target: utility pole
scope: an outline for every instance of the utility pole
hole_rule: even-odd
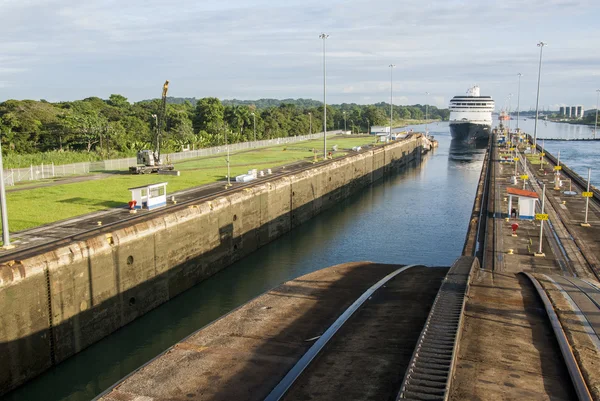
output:
[[[394,63],[389,65],[390,69],[390,127],[389,138],[391,139],[392,132],[393,112],[393,68],[395,67]]]
[[[324,89],[323,96],[324,110],[323,114],[324,116],[323,120],[324,132],[323,140],[324,148],[324,153],[323,158],[325,161],[327,157],[326,144],[326,139],[327,129],[326,124],[327,124],[326,101],[326,47],[325,43],[329,35],[323,33],[319,35],[319,38],[323,40],[323,91]]]
[[[518,90],[517,109],[517,132],[519,132],[519,126],[520,108],[520,92],[521,80],[522,74],[520,73],[518,73]]]
[[[537,96],[536,105],[536,115],[534,129],[534,137],[533,150],[533,154],[537,154],[537,147],[536,149],[537,141],[537,127],[538,123],[539,105],[540,82],[541,78],[542,56],[543,51],[543,47],[547,45],[547,43],[540,41],[537,45],[540,49],[539,69],[538,74]]]
[[[344,123],[344,133],[345,135],[347,130],[346,119],[346,113],[347,112],[343,111]]]
[[[309,135],[312,135],[312,114],[311,112],[307,113],[309,114]]]

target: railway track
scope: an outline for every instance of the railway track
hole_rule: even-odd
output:
[[[389,274],[364,292],[315,342],[265,399],[265,401],[319,399],[334,399],[339,396],[348,399],[395,399],[401,387],[403,377],[425,321],[429,307],[432,303],[448,270],[441,268],[428,268],[416,265],[411,265],[399,269]]]
[[[546,204],[551,204],[551,215],[553,222],[549,220],[548,225],[551,233],[547,237],[554,254],[562,268],[571,276],[581,275],[583,271],[592,273],[600,281],[600,262],[594,251],[580,237],[572,223],[564,205],[559,200],[557,196],[549,194],[551,189],[547,187]],[[580,193],[587,190],[587,181],[563,164],[561,164],[563,173],[571,182],[574,191]],[[529,182],[532,187],[541,197],[542,178],[532,173],[535,167],[522,156],[520,160],[522,167],[535,179]],[[590,192],[594,194],[589,203],[591,213],[600,215],[600,193],[597,188],[590,186]],[[546,157],[550,160],[552,167],[556,166],[558,161],[553,155],[546,153]],[[538,204],[538,213],[541,212]]]
[[[522,273],[530,279],[543,303],[568,371],[572,383],[578,398],[581,401],[593,401],[589,388],[563,326],[548,295],[537,278],[528,273]],[[543,275],[549,280],[554,282],[560,290],[566,292],[572,300],[574,291],[571,289],[567,290],[564,286],[566,284],[578,289],[576,298],[578,301],[572,302],[573,312],[588,323],[587,328],[591,328],[593,332],[590,336],[595,336],[596,342],[598,339],[597,335],[600,331],[600,321],[597,317],[600,313],[600,305],[596,302],[588,303],[584,302],[593,298],[574,283],[574,279],[554,276],[554,280],[547,275]],[[588,318],[595,318],[592,323]]]

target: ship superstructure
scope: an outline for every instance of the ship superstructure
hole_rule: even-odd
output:
[[[455,139],[471,141],[479,139],[486,139],[490,136],[492,121],[492,114],[495,105],[491,96],[481,96],[479,86],[473,86],[467,91],[466,95],[460,96],[455,96],[450,102],[449,108],[450,112],[450,116],[449,120],[452,136]]]

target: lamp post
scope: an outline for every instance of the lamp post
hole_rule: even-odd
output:
[[[535,256],[545,256],[543,252],[542,245],[543,238],[543,234],[544,220],[540,220],[540,225],[539,246],[537,255]],[[545,198],[545,194],[546,184],[543,184],[542,196],[541,207],[541,214],[544,214]]]
[[[518,73],[518,87],[517,106],[517,126],[516,128],[518,133],[519,129],[519,125],[520,109],[520,92],[521,80],[522,74],[520,73]]]
[[[309,135],[312,135],[312,114],[311,112],[307,113],[309,114]]]
[[[428,135],[428,98],[429,92],[425,92],[426,96],[426,135]]]
[[[255,116],[256,117],[254,112],[250,114],[253,116],[254,133],[254,140],[255,144],[254,144],[256,147],[256,139],[257,141],[256,134],[256,120]]]
[[[536,115],[534,129],[534,137],[533,150],[533,154],[537,154],[537,147],[536,149],[537,141],[537,127],[538,123],[539,105],[540,82],[541,77],[542,57],[543,52],[543,48],[547,43],[540,41],[537,45],[540,49],[539,69],[538,74],[537,96],[536,103]]]
[[[389,136],[391,139],[392,131],[393,111],[393,68],[395,67],[394,63],[389,65],[390,69],[390,129]]]
[[[597,101],[596,114],[594,130],[594,137],[592,138],[596,139],[597,126],[598,122],[598,110],[600,95],[600,89],[598,89],[596,90],[597,94]]]
[[[344,123],[344,133],[345,135],[347,130],[346,121],[346,113],[347,112],[343,111]]]
[[[327,157],[326,146],[326,136],[327,130],[326,126],[327,122],[326,105],[326,57],[325,59],[326,51],[326,45],[325,47],[326,39],[330,36],[324,33],[323,33],[318,36],[323,42],[323,97],[324,109],[323,116],[324,114],[323,123],[324,133],[323,137],[324,149],[324,156],[323,154],[324,161]]]
[[[231,186],[230,175],[230,154],[228,142],[227,137],[227,132],[228,128],[226,125],[225,130],[225,143],[227,154],[226,162],[227,164],[227,187],[229,187]]]
[[[2,156],[1,143],[0,145],[0,197],[1,217],[2,231],[3,249],[9,249],[14,247],[10,243],[9,232],[8,219],[6,197],[3,169]]]
[[[508,111],[508,119],[509,117],[508,124],[508,131],[510,136],[511,126],[511,105],[512,93],[509,93],[508,98],[508,104],[509,102]]]

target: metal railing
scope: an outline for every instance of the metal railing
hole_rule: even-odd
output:
[[[135,157],[130,158],[112,159],[102,161],[77,163],[57,165],[53,163],[48,164],[34,165],[26,168],[4,169],[4,179],[6,185],[13,186],[19,182],[43,180],[59,177],[88,174],[92,172],[127,170],[131,166],[136,165],[137,161]],[[323,132],[314,134],[261,140],[257,141],[234,143],[229,145],[229,151],[234,152],[254,148],[280,145],[322,138]],[[209,156],[226,152],[228,146],[222,145],[214,147],[198,149],[166,154],[162,155],[164,159],[175,162]],[[341,133],[343,131],[332,131],[327,133],[329,136]]]

